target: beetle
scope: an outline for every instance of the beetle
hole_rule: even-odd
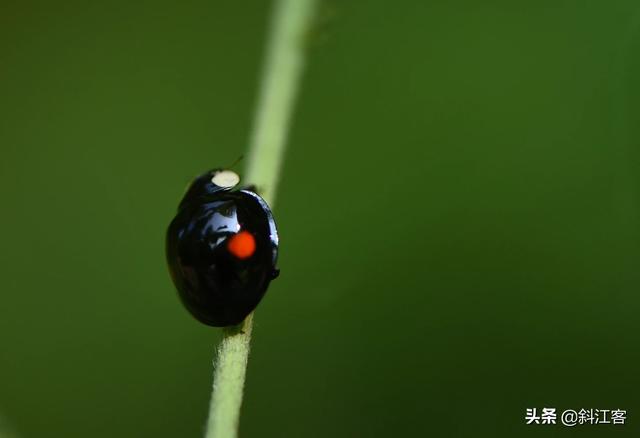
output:
[[[272,213],[265,200],[258,195],[253,187],[237,189],[240,178],[234,171],[223,169],[213,169],[195,178],[188,188],[166,233],[166,257],[171,277],[183,304],[196,319],[205,324],[218,327],[238,325],[251,313],[262,299],[271,281],[278,276],[279,271],[276,267],[279,244],[277,229]]]

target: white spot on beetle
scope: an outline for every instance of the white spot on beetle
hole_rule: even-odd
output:
[[[240,182],[240,177],[234,172],[230,170],[223,170],[215,173],[211,179],[212,183],[220,187],[225,188],[230,188],[235,186]]]

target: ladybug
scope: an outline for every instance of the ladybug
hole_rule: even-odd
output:
[[[239,176],[231,170],[215,169],[198,176],[191,184],[179,205],[177,214],[168,227],[166,238],[166,255],[170,273],[183,304],[195,318],[205,324],[218,327],[240,324],[258,304],[264,295],[271,280],[278,276],[279,271],[276,267],[278,251],[278,234],[273,216],[266,202],[251,188],[234,190],[240,180]]]

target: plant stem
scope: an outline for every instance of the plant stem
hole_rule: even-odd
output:
[[[261,78],[260,91],[250,143],[244,182],[255,185],[268,204],[273,207],[279,175],[283,159],[289,125],[304,63],[305,52],[304,39],[311,23],[316,0],[276,0],[273,14],[263,73]],[[223,338],[217,349],[214,365],[213,388],[207,425],[206,438],[234,438],[238,435],[239,418],[251,338],[253,313],[238,326],[224,329]]]

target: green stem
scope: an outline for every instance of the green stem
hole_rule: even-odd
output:
[[[264,200],[273,207],[278,179],[283,159],[289,125],[304,63],[305,52],[304,39],[311,23],[316,0],[276,0],[260,87],[244,180],[245,184],[255,184]],[[213,388],[207,425],[206,438],[233,438],[237,436],[250,343],[253,316],[251,313],[240,326],[225,329],[222,340],[217,350],[214,365]]]

